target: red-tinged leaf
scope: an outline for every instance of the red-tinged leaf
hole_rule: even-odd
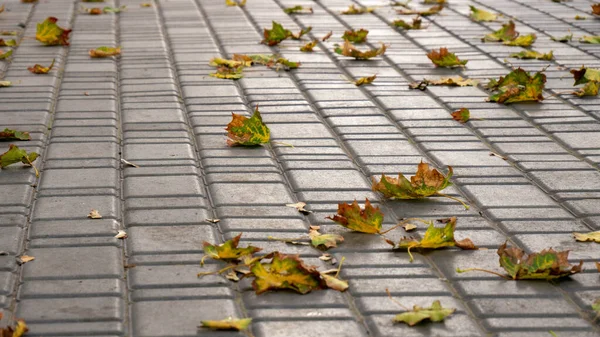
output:
[[[36,39],[42,43],[46,45],[62,45],[69,46],[69,34],[71,33],[71,29],[65,29],[60,27],[55,23],[59,20],[54,17],[49,17],[44,21],[37,24]]]
[[[309,42],[304,45],[300,47],[300,51],[305,52],[313,52],[314,47],[317,45],[318,41],[319,40],[314,40],[310,42]]]
[[[515,29],[515,24],[511,19],[508,24],[502,24],[502,28],[492,33],[486,34],[482,40],[484,42],[494,42],[511,41],[517,38],[519,34]]]
[[[264,143],[268,143],[270,139],[270,129],[263,123],[257,106],[252,117],[250,118],[238,114],[232,113],[232,121],[227,126],[226,131],[228,131],[228,135],[227,144],[230,146],[240,145],[247,146],[252,146]]]
[[[384,216],[379,207],[373,207],[368,199],[366,199],[364,209],[361,209],[356,199],[352,204],[342,203],[338,204],[338,209],[337,214],[332,217],[326,217],[343,226],[354,231],[371,234],[378,234],[381,230]]]
[[[502,77],[497,81],[492,82],[489,87],[497,92],[489,97],[489,101],[507,104],[508,103],[531,101],[540,101],[544,99],[543,94],[542,96],[546,80],[546,76],[541,72],[537,72],[532,76],[527,72],[520,68],[511,71],[508,75]]]
[[[17,45],[16,40],[12,39],[8,40],[5,40],[0,38],[0,47],[7,46],[12,47]]]
[[[461,123],[465,123],[469,120],[470,116],[470,112],[469,109],[465,108],[461,108],[461,109],[455,111],[451,113],[453,119]]]
[[[320,40],[324,42],[326,41],[332,36],[333,32],[331,31],[325,35],[325,36]]]
[[[4,52],[0,50],[0,60],[6,59],[10,57],[12,55],[13,51],[14,50],[9,50],[6,52]]]
[[[418,166],[417,173],[412,177],[410,181],[403,175],[399,173],[398,179],[388,177],[383,174],[379,183],[372,179],[372,187],[373,191],[381,192],[386,198],[405,199],[415,199],[428,197],[435,194],[444,189],[452,185],[450,179],[453,173],[452,167],[448,165],[448,175],[445,176],[434,168],[430,169],[428,164],[421,162]]]
[[[0,328],[0,337],[20,337],[24,336],[27,331],[29,330],[24,320],[20,319],[16,321],[16,325],[14,328],[10,326],[4,327],[5,328]],[[0,320],[2,320],[4,314],[0,312]]]
[[[53,59],[49,67],[45,67],[41,65],[37,64],[36,64],[32,67],[28,67],[27,69],[31,72],[35,74],[47,74],[53,67],[55,63],[55,59]]]
[[[25,140],[23,141],[31,140],[31,136],[30,136],[29,132],[19,131],[6,128],[2,131],[0,131],[0,141],[3,140]]]

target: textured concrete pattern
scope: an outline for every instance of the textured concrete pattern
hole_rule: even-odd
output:
[[[600,297],[600,277],[593,262],[600,261],[600,245],[575,241],[571,233],[600,230],[600,98],[578,98],[566,92],[573,89],[569,70],[581,67],[600,68],[600,46],[577,41],[582,35],[600,35],[600,20],[591,16],[591,1],[509,0],[450,0],[441,14],[422,18],[426,29],[405,31],[389,26],[399,15],[384,0],[248,0],[245,7],[226,7],[223,0],[106,0],[102,5],[71,0],[41,0],[32,4],[4,0],[6,11],[0,14],[0,30],[17,30],[19,42],[10,61],[0,61],[0,77],[14,85],[0,88],[0,126],[32,132],[32,140],[13,143],[38,154],[39,179],[31,169],[17,164],[0,171],[0,312],[4,314],[0,327],[22,317],[30,325],[28,336],[172,337],[244,335],[236,332],[215,332],[198,328],[201,320],[240,317],[254,318],[248,335],[259,337],[470,336],[599,336],[600,328],[590,305]],[[301,256],[306,262],[330,270],[317,249],[267,240],[268,236],[291,237],[305,236],[310,225],[320,225],[323,232],[344,234],[345,242],[329,252],[339,260],[346,257],[340,276],[350,282],[348,291],[320,290],[304,295],[281,291],[255,295],[248,278],[236,284],[220,276],[196,277],[197,272],[217,269],[223,265],[210,259],[202,269],[203,241],[221,243],[243,232],[242,243]],[[411,264],[407,252],[393,250],[378,237],[349,231],[324,218],[336,213],[338,203],[367,198],[383,209],[386,229],[404,218],[434,219],[457,216],[457,238],[470,237],[482,250],[464,251],[455,248],[418,253]],[[504,60],[522,48],[481,42],[481,36],[498,29],[511,17],[520,33],[536,33],[535,51],[554,51],[554,61],[510,59],[511,64],[532,71],[544,70],[548,78],[543,102],[505,105],[487,102],[488,92],[482,87],[430,87],[423,91],[410,89],[407,84],[427,78],[455,75],[482,80],[507,74],[511,68]],[[510,281],[485,273],[456,273],[456,268],[485,268],[500,272],[496,250],[505,241],[530,253],[547,248],[570,250],[570,262],[584,261],[584,272],[560,281]],[[387,200],[371,190],[371,176],[414,174],[421,159],[443,170],[450,164],[454,169],[453,186],[443,192],[469,202],[469,211],[451,199]],[[211,57],[231,58],[233,54],[278,54],[303,65],[289,72],[259,67],[246,68],[244,78],[237,81],[209,78]],[[256,147],[227,147],[224,128],[234,113],[249,115],[257,104],[271,132],[272,143]],[[429,306],[434,299],[457,311],[443,322],[410,326],[392,323],[394,315],[404,310],[388,299],[386,289],[406,306]],[[371,31],[361,49],[390,44],[384,56],[359,62],[332,52],[345,30],[363,28]],[[59,25],[73,29],[70,47],[45,47],[35,40],[36,24],[49,16],[57,16]],[[272,19],[293,31],[313,26],[302,42],[288,40],[273,48],[260,43],[264,27],[270,28]],[[465,68],[436,69],[425,53],[443,46],[469,62]],[[469,5],[504,15],[499,22],[480,23],[469,20]],[[104,45],[123,48],[120,58],[91,59],[87,50]],[[128,6],[123,13],[90,16],[81,7]],[[48,65],[54,57],[57,66],[47,75],[32,75],[26,68],[36,63]],[[472,119],[463,125],[451,119],[450,111],[469,107]],[[282,9],[297,5],[312,6],[314,14],[288,15]],[[340,15],[350,5],[377,8],[364,15]],[[349,79],[378,74],[374,84],[356,87]],[[304,215],[284,204],[305,201],[313,214]],[[298,47],[312,39],[320,40],[313,53],[301,53]],[[560,43],[550,37],[574,34],[572,42]],[[95,220],[86,217],[91,209],[98,209],[104,218]],[[19,266],[17,256],[35,256],[35,260]],[[119,229],[129,235],[122,241],[114,237]],[[430,8],[416,0],[409,4],[415,8]],[[334,34],[327,42],[319,39],[331,30]],[[137,164],[139,169],[122,163],[121,158]],[[10,143],[1,142],[1,153]]]

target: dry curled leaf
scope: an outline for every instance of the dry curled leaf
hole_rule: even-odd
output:
[[[468,61],[466,60],[462,61],[453,53],[449,52],[447,48],[440,48],[439,51],[433,50],[426,56],[438,67],[454,67],[458,66],[461,67],[465,66]]]
[[[231,6],[231,7],[235,6],[244,7],[246,5],[246,1],[248,0],[241,0],[237,1],[233,0],[226,0],[225,3],[227,6]]]
[[[102,217],[98,210],[94,209],[92,209],[88,215],[87,217],[93,219],[101,219]]]
[[[600,82],[600,69],[587,68],[583,66],[578,70],[574,69],[569,72],[574,75],[574,81],[575,79],[574,85],[584,84],[590,82]]]
[[[4,52],[0,50],[0,60],[8,59],[13,53],[13,50],[9,50],[5,52]]]
[[[95,49],[90,49],[89,51],[89,55],[93,58],[102,58],[121,55],[121,48],[119,47],[114,48],[112,47],[103,46]]]
[[[241,319],[232,319],[230,316],[228,319],[222,320],[209,320],[201,321],[201,327],[216,330],[227,330],[242,331],[247,330],[252,320],[251,318]]]
[[[234,262],[246,256],[251,256],[255,253],[261,251],[262,249],[251,245],[244,248],[238,248],[239,242],[243,233],[241,233],[233,238],[220,245],[214,245],[208,242],[203,242],[203,248],[205,255],[201,260],[201,265],[203,265],[205,258],[209,257],[216,260],[223,260],[229,262]]]
[[[20,265],[24,264],[31,261],[35,260],[35,257],[26,255],[23,255],[17,258],[17,263]]]
[[[301,213],[306,215],[312,213],[312,211],[308,210],[307,210],[304,208],[307,204],[303,202],[296,202],[298,203],[290,204],[286,204],[287,207],[291,207],[295,208]]]
[[[334,51],[338,54],[345,56],[352,57],[363,60],[372,58],[384,54],[388,46],[382,43],[380,48],[370,50],[363,52],[355,48],[349,41],[345,40],[342,48],[337,44],[334,45],[335,47]]]
[[[356,86],[362,86],[360,85],[370,84],[375,80],[377,76],[375,75],[367,77],[362,77],[353,82]]]
[[[535,42],[537,38],[536,34],[528,34],[526,35],[522,35],[512,40],[508,41],[503,41],[503,45],[514,46],[529,47]]]
[[[270,263],[257,262],[251,268],[252,274],[249,276],[254,277],[252,285],[257,295],[270,290],[286,289],[295,291],[302,294],[305,294],[317,289],[321,289],[326,287],[325,281],[321,277],[321,275],[314,266],[306,266],[303,262],[297,255],[285,255],[278,252],[275,252]]]
[[[443,10],[444,6],[442,5],[437,5],[425,10],[420,10],[404,9],[396,10],[397,14],[404,15],[413,15],[428,16],[437,14]]]
[[[479,82],[478,80],[470,79],[466,79],[460,76],[456,76],[452,77],[445,77],[435,80],[428,79],[424,79],[420,82],[415,82],[408,85],[412,89],[416,89],[425,90],[426,87],[430,85],[439,86],[443,85],[450,86],[458,86],[462,87],[467,86],[476,86]]]
[[[570,34],[560,37],[551,37],[551,40],[558,42],[564,43],[572,41],[573,35],[574,34]]]
[[[33,67],[29,67],[27,68],[31,73],[38,74],[47,74],[53,67],[55,63],[55,59],[53,59],[49,67],[45,67],[41,65],[37,64],[36,63]]]
[[[264,143],[268,143],[270,139],[270,130],[262,121],[257,105],[251,118],[248,118],[242,115],[232,113],[232,121],[227,126],[225,130],[228,131],[228,135],[227,144],[230,146],[240,145],[247,146],[252,146]]]
[[[351,4],[347,9],[341,12],[341,14],[346,15],[357,15],[374,12],[375,8],[373,7],[357,7],[353,4]]]
[[[511,19],[508,24],[503,24],[501,28],[494,32],[485,35],[482,39],[483,42],[496,42],[511,41],[517,38],[519,34],[515,29],[515,24]]]
[[[326,41],[332,36],[333,32],[331,31],[324,36],[322,36],[324,37],[320,40],[324,42]]]
[[[14,328],[10,326],[4,327],[5,328],[0,328],[0,337],[20,337],[24,336],[27,331],[29,330],[24,320],[20,319],[16,321],[16,325]],[[2,320],[3,316],[3,312],[0,312],[0,320]]]
[[[521,59],[529,59],[548,60],[552,60],[553,58],[553,50],[548,53],[542,53],[532,50],[525,50],[518,53],[513,53],[509,55],[509,57]]]
[[[361,209],[356,199],[352,204],[342,203],[338,204],[337,214],[332,217],[326,217],[337,223],[349,229],[360,232],[372,234],[380,233],[384,216],[379,207],[373,207],[368,199],[366,199],[364,209]]]
[[[579,97],[590,96],[597,96],[599,91],[599,83],[595,81],[591,81],[587,83],[581,88],[579,88],[573,92],[572,93],[577,96]]]
[[[30,136],[29,132],[14,130],[6,128],[2,131],[0,131],[0,141],[9,140],[25,140],[23,141],[31,140],[31,136]]]
[[[392,26],[397,27],[399,27],[408,30],[417,30],[426,28],[422,26],[422,20],[418,15],[415,19],[414,17],[411,24],[410,24],[400,19],[393,21]]]
[[[126,232],[122,230],[118,230],[118,232],[114,237],[118,239],[126,239],[128,236]]]
[[[596,3],[591,5],[592,9],[592,14],[600,16],[600,3]]]
[[[452,118],[457,121],[461,123],[466,123],[470,118],[470,113],[469,109],[465,108],[461,108],[451,113]]]
[[[473,6],[469,6],[471,12],[469,16],[473,21],[480,22],[490,22],[495,21],[498,19],[498,15],[481,9],[477,9],[477,8]]]
[[[585,241],[590,241],[598,243],[600,243],[600,231],[594,231],[596,232],[582,233],[573,233],[573,235],[576,241],[587,242]]]
[[[443,308],[439,300],[437,300],[432,303],[431,307],[427,307],[423,308],[416,305],[414,305],[412,310],[404,312],[395,316],[393,321],[397,323],[405,323],[409,325],[409,326],[413,326],[423,321],[428,320],[434,322],[438,322],[442,321],[449,316],[455,312],[456,308]]]
[[[44,21],[37,24],[36,39],[37,40],[46,45],[69,45],[69,35],[72,31],[69,29],[65,29],[60,27],[55,23],[59,20],[54,17],[49,17]]]
[[[492,89],[498,91],[489,97],[489,101],[507,104],[508,103],[531,101],[541,101],[545,98],[542,95],[546,80],[546,76],[542,72],[538,72],[531,76],[531,74],[520,68],[519,68],[512,71],[507,75],[487,85]]]
[[[372,187],[373,191],[381,192],[386,198],[405,199],[415,199],[428,197],[436,194],[440,191],[452,185],[450,179],[453,173],[452,167],[448,165],[448,175],[444,176],[435,168],[429,169],[429,164],[421,162],[418,167],[416,174],[412,177],[410,181],[403,175],[399,173],[398,179],[387,177],[384,173],[378,183],[372,178]]]
[[[344,40],[349,41],[352,43],[362,43],[366,41],[369,31],[361,28],[362,29],[356,30],[346,30],[342,36],[343,41]]]
[[[135,167],[135,168],[139,168],[140,166],[134,163],[128,161],[122,158],[119,160],[124,164],[128,166]]]
[[[405,228],[403,229],[408,232],[409,231],[415,230],[417,227],[416,225],[409,223],[408,223],[401,227]]]
[[[205,221],[211,223],[216,223],[220,222],[220,219],[216,219],[206,218]]]

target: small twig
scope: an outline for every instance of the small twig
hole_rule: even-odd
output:
[[[462,269],[456,268],[456,272],[459,273],[463,273],[473,271],[479,271],[489,273],[503,278],[507,280],[513,280],[513,279],[505,275],[492,271],[478,268],[474,268]]]
[[[490,152],[489,155],[491,156],[495,156],[500,158],[504,160],[507,160],[507,158],[499,154],[494,152]]]

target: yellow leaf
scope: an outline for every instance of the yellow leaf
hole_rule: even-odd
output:
[[[54,17],[49,17],[44,21],[37,24],[36,39],[42,43],[46,45],[69,45],[69,35],[72,31],[69,29],[64,29],[58,26],[56,23],[58,19]]]
[[[536,34],[528,34],[526,35],[518,36],[518,37],[512,40],[503,42],[504,45],[513,46],[529,47],[535,42],[537,38]]]
[[[573,233],[574,238],[578,241],[586,242],[587,241],[592,241],[598,243],[600,243],[600,231],[595,231],[597,232],[581,233]]]
[[[27,69],[31,72],[35,74],[47,74],[53,67],[55,63],[55,59],[53,59],[52,62],[49,67],[45,67],[41,65],[37,64],[36,64],[32,67],[28,67]]]
[[[359,15],[361,14],[373,12],[376,8],[372,7],[357,7],[353,4],[351,4],[346,10],[341,12],[341,14],[346,15]]]
[[[468,16],[473,20],[479,22],[488,22],[495,21],[498,19],[498,15],[481,9],[477,9],[477,8],[473,6],[469,6],[471,11],[470,15]]]
[[[102,217],[97,209],[92,209],[88,215],[88,218],[97,219],[101,219]]]
[[[458,66],[463,67],[468,61],[466,60],[462,61],[453,53],[449,52],[447,48],[440,48],[439,51],[433,50],[426,55],[436,66],[441,67],[454,67]]]
[[[102,58],[121,55],[121,48],[119,47],[114,48],[110,47],[103,46],[95,49],[90,49],[89,51],[89,55],[93,58]]]
[[[251,118],[248,118],[242,115],[232,113],[232,121],[227,126],[225,130],[228,131],[228,135],[227,144],[230,146],[238,145],[251,146],[258,145],[264,143],[268,143],[270,139],[270,129],[263,123],[257,106]]]
[[[374,76],[364,77],[362,77],[357,80],[353,82],[356,86],[360,86],[366,84],[370,84],[376,79],[376,75],[372,75]]]
[[[201,261],[201,265],[205,264],[204,263],[204,259],[207,257],[217,260],[231,261],[235,261],[245,256],[250,256],[253,254],[262,250],[261,248],[250,246],[243,248],[238,248],[238,246],[242,233],[241,233],[233,238],[220,245],[214,245],[210,243],[206,242],[203,243],[203,247],[205,255]]]
[[[201,327],[217,330],[230,330],[243,331],[247,329],[252,320],[251,318],[241,319],[232,319],[230,316],[228,319],[222,320],[211,320],[201,321]]]
[[[445,7],[442,5],[438,5],[430,8],[426,10],[418,10],[404,9],[396,10],[397,14],[404,15],[413,15],[428,16],[436,14],[437,14]]]
[[[372,178],[372,187],[373,191],[381,192],[386,198],[409,199],[415,199],[428,197],[435,194],[451,185],[450,179],[453,173],[452,167],[448,165],[448,174],[446,177],[434,168],[430,169],[428,164],[421,162],[418,166],[417,173],[412,177],[410,181],[400,173],[398,179],[388,177],[383,174],[381,179],[378,183]]]
[[[320,273],[312,266],[306,266],[300,258],[296,255],[285,255],[275,251],[271,263],[255,263],[251,268],[252,275],[251,276],[255,278],[252,284],[257,295],[265,292],[269,290],[288,289],[303,294],[305,294],[313,290],[324,288],[326,285],[322,278]]]

